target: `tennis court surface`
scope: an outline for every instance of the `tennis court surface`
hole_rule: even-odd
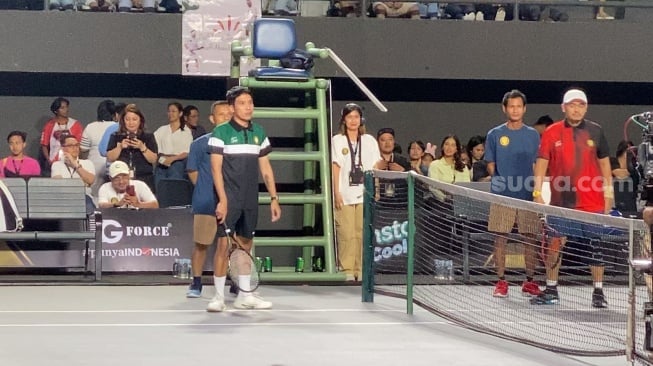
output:
[[[417,307],[413,316],[405,314],[405,301],[376,294],[374,303],[362,303],[360,286],[265,286],[261,292],[275,305],[273,310],[257,311],[230,310],[233,298],[227,299],[228,311],[223,313],[206,313],[205,308],[213,291],[212,286],[205,286],[203,299],[186,299],[184,286],[2,286],[0,290],[0,357],[3,365],[37,366],[48,365],[153,365],[285,365],[461,365],[505,366],[554,365],[558,366],[627,365],[625,357],[570,357],[464,329]]]

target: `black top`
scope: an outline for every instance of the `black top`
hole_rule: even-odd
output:
[[[125,162],[130,168],[134,170],[134,177],[140,177],[154,174],[153,173],[153,166],[148,162],[143,154],[139,149],[131,148],[122,149],[120,154],[117,160]],[[143,132],[138,137],[139,140],[143,141],[148,149],[158,155],[158,147],[154,135],[151,133]],[[109,142],[109,150],[111,150],[117,146],[118,142],[121,142],[125,138],[124,133],[116,132],[111,135]]]

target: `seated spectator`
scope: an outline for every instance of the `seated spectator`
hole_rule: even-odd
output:
[[[68,134],[73,135],[79,142],[82,139],[83,127],[79,121],[69,117],[69,102],[66,98],[58,97],[51,103],[50,110],[55,116],[46,123],[42,132],[41,139],[41,150],[45,161],[41,171],[48,173],[53,162],[59,160],[60,138],[63,134]]]
[[[381,159],[374,165],[374,169],[401,172],[412,170],[410,163],[407,159],[396,152],[395,133],[394,129],[390,128],[382,128],[377,133],[377,140],[381,157]],[[405,179],[387,179],[377,187],[375,195],[376,199],[384,202],[405,202],[407,195],[407,185]]]
[[[49,9],[52,10],[62,10],[60,11],[69,10],[73,10],[74,8],[74,0],[50,0],[49,3]]]
[[[120,119],[118,131],[112,134],[108,144],[110,150],[107,151],[107,162],[113,162],[119,160],[125,162],[129,167],[131,172],[130,176],[135,179],[144,181],[154,192],[153,165],[157,161],[158,147],[154,135],[145,131],[145,118],[139,108],[134,104],[130,104],[125,107],[124,112]]]
[[[130,174],[130,169],[128,165],[121,161],[114,161],[109,168],[109,176],[111,181],[103,184],[99,189],[98,206],[101,208],[109,208],[113,207],[122,208],[159,208],[157,199],[146,183],[139,180],[132,180],[129,178]]]
[[[119,12],[142,11],[147,13],[151,13],[155,12],[155,0],[119,0],[118,4],[118,8]]]
[[[419,3],[418,5],[419,7],[420,17],[424,19],[439,19],[440,17],[440,8],[438,3],[431,2],[429,3]]]
[[[472,137],[469,141],[466,147],[468,154],[471,158],[471,167],[472,181],[475,182],[481,181],[482,182],[490,181],[491,177],[488,171],[487,166],[488,166],[487,162],[483,159],[485,151],[485,137],[478,135]]]
[[[361,8],[360,0],[348,1],[342,0],[334,0],[332,5],[327,11],[327,16],[332,17],[357,17],[362,15]]]
[[[199,124],[199,111],[197,107],[192,105],[187,105],[183,110],[183,114],[182,118],[184,118],[186,125],[191,129],[192,135],[194,140],[203,135],[207,133],[203,126]]]
[[[394,1],[392,2],[373,2],[373,8],[374,12],[377,18],[403,18],[420,19],[419,10],[419,5],[415,2],[408,2]]]
[[[107,149],[111,135],[117,131],[120,127],[119,123],[108,126],[100,141],[98,146],[98,150],[101,156],[106,157],[107,153]],[[126,104],[124,103],[117,103],[115,107],[114,121],[120,121],[125,110]],[[107,161],[107,170],[110,163]]]
[[[86,186],[86,199],[87,213],[90,214],[96,209],[91,196],[91,191],[90,187],[93,183],[95,179],[95,172],[93,163],[91,161],[79,158],[80,150],[80,144],[78,139],[72,135],[62,135],[60,142],[62,147],[63,155],[62,159],[54,162],[52,166],[51,174],[51,178],[77,179],[81,179]]]
[[[85,4],[88,9],[88,10],[95,11],[107,12],[116,10],[115,9],[115,5],[113,1],[111,0],[86,0]]]
[[[176,179],[187,179],[186,170],[186,160],[193,138],[191,130],[185,126],[185,121],[183,117],[183,106],[177,102],[172,102],[168,104],[168,124],[160,127],[154,132],[159,154],[158,161],[154,174],[155,182],[155,187],[159,180],[167,178]]]
[[[97,121],[88,124],[84,130],[82,135],[81,146],[81,151],[82,157],[89,159],[94,164],[96,177],[91,189],[93,197],[97,197],[98,188],[105,182],[106,162],[106,158],[100,154],[99,149],[100,142],[106,131],[109,127],[118,124],[114,121],[115,115],[115,103],[111,100],[104,100],[97,106]]]
[[[462,3],[450,3],[445,6],[444,13],[444,19],[463,20],[484,20],[484,14],[479,11],[477,15],[476,7],[472,4]]]
[[[469,170],[462,159],[461,155],[463,150],[460,141],[456,135],[449,135],[443,139],[441,146],[441,158],[432,162],[429,168],[429,177],[436,180],[448,183],[470,182],[470,175]]]
[[[286,16],[297,15],[298,13],[297,0],[276,0],[274,8],[274,14],[277,15]]]
[[[21,131],[13,131],[8,134],[7,140],[11,154],[7,158],[2,159],[1,163],[0,177],[27,177],[40,176],[41,170],[37,160],[25,155],[24,153],[26,145],[26,133]]]
[[[539,117],[537,121],[534,123],[532,127],[542,136],[543,133],[545,129],[549,126],[554,123],[553,119],[548,115],[544,115],[544,116]]]

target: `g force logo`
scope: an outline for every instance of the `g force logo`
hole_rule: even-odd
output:
[[[103,243],[108,244],[115,244],[120,242],[124,237],[169,237],[172,226],[171,222],[164,226],[125,226],[123,227],[121,223],[115,220],[109,219],[105,219],[103,222],[102,229]]]

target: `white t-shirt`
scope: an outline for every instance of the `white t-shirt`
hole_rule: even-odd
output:
[[[346,135],[339,134],[332,137],[332,163],[337,164],[340,168],[339,183],[340,191],[345,205],[363,203],[364,184],[352,186],[349,183],[349,176],[352,169],[352,152],[348,143]],[[351,146],[356,151],[355,160],[355,164],[361,164],[363,171],[371,170],[376,162],[381,159],[377,141],[369,133],[361,136],[362,151],[358,146]]]
[[[106,203],[110,203],[114,198],[120,201],[124,197],[125,193],[117,193],[113,187],[111,181],[103,184],[100,188],[98,192],[98,204]],[[130,180],[129,184],[134,186],[137,198],[140,203],[157,201],[155,196],[147,185],[147,184],[142,181],[138,180]]]
[[[189,152],[191,142],[192,144],[193,138],[191,129],[187,125],[182,132],[181,128],[173,132],[169,124],[164,126],[159,127],[154,133],[155,138],[158,146],[158,152],[167,155],[176,155],[183,152]]]
[[[67,179],[74,178],[81,179],[81,177],[76,170],[65,165],[64,161],[56,161],[52,164],[51,171],[51,177],[59,177]],[[92,174],[95,174],[95,169],[93,163],[89,160],[83,159],[79,159],[78,163],[83,169]],[[86,188],[86,194],[91,196],[91,189],[88,185]]]
[[[117,123],[113,121],[97,121],[87,125],[83,132],[82,139],[80,145],[81,151],[88,151],[88,158],[95,166],[96,179],[93,185],[91,186],[94,196],[97,196],[97,192],[100,186],[104,181],[106,166],[106,158],[100,155],[99,150],[99,144],[107,128]]]

